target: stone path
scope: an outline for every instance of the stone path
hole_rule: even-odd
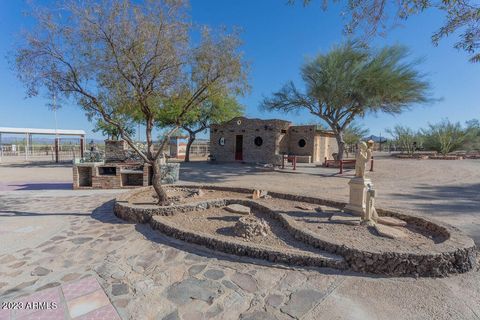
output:
[[[91,319],[100,320],[120,320],[119,316],[95,278],[91,276],[88,276],[79,280],[56,286],[52,288],[40,290],[35,293],[9,302],[0,309],[0,319],[5,320],[37,320],[41,319],[52,320],[64,320],[62,319],[83,320]]]

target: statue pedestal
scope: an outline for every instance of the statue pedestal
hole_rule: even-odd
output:
[[[350,188],[350,192],[349,203],[344,209],[345,212],[347,212],[364,217],[366,212],[366,201],[368,186],[369,184],[373,187],[371,180],[363,177],[355,177],[350,180],[349,184]]]

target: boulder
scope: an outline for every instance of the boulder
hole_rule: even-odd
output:
[[[268,225],[266,221],[262,219],[259,219],[254,216],[246,216],[240,218],[234,226],[234,233],[238,236],[248,239],[258,236],[266,236],[270,230]]]

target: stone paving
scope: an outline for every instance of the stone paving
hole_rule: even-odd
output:
[[[215,253],[204,248],[171,239],[151,230],[147,225],[128,224],[115,217],[112,212],[113,198],[118,191],[18,190],[0,192],[0,301],[9,301],[29,295],[39,290],[55,288],[88,276],[95,277],[122,319],[351,319],[480,319],[480,272],[476,271],[441,279],[419,278],[387,278],[344,272],[328,269],[303,269]]]
[[[0,319],[5,320],[36,320],[40,319],[51,320],[85,320],[89,319],[96,320],[120,320],[118,314],[96,279],[92,276],[88,276],[62,285],[57,285],[52,288],[39,290],[39,291],[27,296],[23,296],[10,302],[0,310]]]

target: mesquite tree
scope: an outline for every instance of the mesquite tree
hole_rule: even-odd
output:
[[[335,135],[338,146],[338,160],[342,160],[345,147],[345,131],[355,118],[364,116],[370,112],[384,112],[392,114],[400,113],[414,103],[423,103],[428,101],[427,92],[430,86],[415,69],[415,63],[403,62],[407,56],[407,50],[400,46],[390,46],[377,50],[369,49],[355,42],[351,42],[335,48],[326,54],[320,54],[313,60],[305,64],[301,70],[301,75],[306,87],[304,93],[297,89],[293,82],[289,82],[282,89],[263,101],[262,107],[267,110],[277,110],[285,112],[305,110],[325,121]]]
[[[177,0],[140,1],[126,0],[95,0],[78,1],[70,0],[48,8],[35,8],[32,12],[37,24],[25,34],[23,43],[17,47],[15,65],[20,79],[26,84],[28,95],[34,96],[42,89],[51,94],[78,105],[84,109],[89,117],[100,117],[107,123],[116,127],[123,138],[153,170],[153,186],[162,205],[168,202],[167,196],[161,185],[161,165],[164,161],[162,150],[168,141],[169,135],[183,125],[183,117],[192,109],[202,105],[204,101],[220,95],[242,93],[246,87],[245,63],[239,50],[240,42],[237,33],[228,34],[224,31],[214,33],[205,27],[200,30],[201,37],[194,45],[189,36],[195,31],[188,21],[183,1]],[[156,146],[153,141],[152,131],[158,124],[158,115],[172,100],[183,101],[168,133]],[[130,117],[137,123],[141,123],[145,126],[146,150],[142,150],[135,145],[132,137],[123,125],[125,117]]]

